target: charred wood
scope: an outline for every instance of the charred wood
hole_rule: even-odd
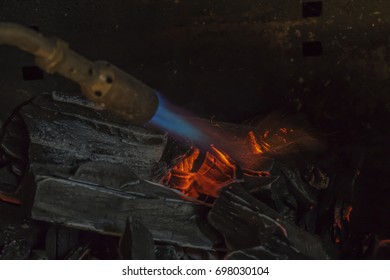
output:
[[[149,231],[142,223],[129,217],[127,220],[125,230],[121,238],[119,247],[119,251],[122,259],[131,260],[149,260],[156,259],[154,248],[154,243],[152,234]]]
[[[208,218],[211,224],[223,234],[229,250],[234,251],[264,245],[270,237],[276,237],[290,246],[296,249],[299,254],[315,259],[329,259],[333,256],[328,244],[324,244],[322,240],[317,236],[307,232],[295,225],[285,221],[280,214],[248,193],[239,185],[232,185],[225,189],[215,203],[213,208],[210,212]]]
[[[58,223],[74,227],[115,235],[121,235],[125,229],[126,220],[129,215],[138,220],[152,233],[154,240],[158,240],[190,247],[203,248],[211,248],[216,241],[216,234],[210,226],[205,225],[209,207],[194,200],[191,200],[175,190],[137,178],[128,167],[119,164],[97,163],[89,163],[81,166],[70,178],[55,177],[36,174],[36,193],[32,213],[34,219]]]

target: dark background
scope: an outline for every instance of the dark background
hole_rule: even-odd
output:
[[[57,36],[68,42],[74,50],[93,60],[108,60],[159,91],[173,102],[205,118],[213,116],[222,121],[239,122],[278,110],[303,115],[328,145],[329,149],[343,159],[337,164],[348,169],[354,152],[364,150],[367,155],[362,168],[356,195],[359,205],[354,214],[359,213],[359,225],[366,231],[375,232],[387,238],[390,228],[389,148],[388,143],[390,97],[390,2],[378,0],[331,0],[319,1],[307,10],[299,0],[132,0],[95,1],[87,0],[74,1],[32,0],[0,0],[0,21],[16,22],[36,28],[46,35]],[[54,91],[77,92],[78,86],[60,77],[28,72],[29,68],[22,69],[33,65],[33,57],[11,47],[0,46],[0,118],[3,122],[17,104],[37,94]]]

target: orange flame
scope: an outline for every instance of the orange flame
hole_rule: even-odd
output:
[[[166,178],[164,178],[163,182],[173,188],[177,189],[190,196],[197,197],[201,194],[209,195],[213,197],[217,197],[220,189],[232,183],[236,180],[236,166],[232,159],[224,152],[211,145],[209,150],[206,154],[205,158],[198,171],[194,172],[193,169],[195,160],[197,160],[200,154],[198,149],[194,149],[191,155],[173,168]]]
[[[226,153],[212,144],[206,153],[205,157],[198,170],[193,170],[195,161],[199,159],[200,153],[199,149],[194,148],[192,153],[186,158],[174,167],[168,175],[163,179],[163,183],[184,193],[192,197],[197,197],[201,194],[207,195],[213,197],[217,197],[222,188],[238,180],[236,172],[237,168],[236,162]],[[231,145],[226,147],[239,163],[242,171],[248,176],[270,176],[269,171],[256,170],[258,162],[262,160],[266,154],[278,153],[282,149],[283,149],[291,143],[288,139],[294,131],[289,128],[284,127],[279,129],[270,130],[260,133],[256,133],[252,130],[248,131],[247,134],[237,141],[235,145]]]

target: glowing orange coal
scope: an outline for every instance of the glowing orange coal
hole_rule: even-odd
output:
[[[163,179],[163,183],[182,192],[187,195],[193,197],[197,197],[201,194],[213,197],[217,197],[222,188],[229,185],[238,180],[237,175],[237,165],[235,160],[225,152],[212,144],[207,151],[199,168],[194,171],[194,162],[200,159],[200,150],[194,147],[191,154],[181,162],[172,168],[171,172]],[[247,168],[246,164],[242,162],[243,157],[247,161],[254,161],[265,154],[274,152],[271,146],[266,140],[269,137],[271,137],[269,130],[261,135],[256,135],[253,131],[249,131],[246,137],[237,142],[234,146],[235,150],[231,149],[233,154],[241,160],[242,173],[252,177],[255,176],[269,176],[269,171],[255,170],[252,168]]]
[[[194,172],[194,163],[198,158],[200,154],[198,149],[194,148],[192,153],[185,159],[174,167],[163,182],[171,187],[179,190],[192,197],[197,197],[201,194],[208,195],[213,197],[217,196],[220,189],[232,183],[236,180],[236,165],[230,157],[222,151],[211,145],[209,150],[207,151],[203,162],[198,170]]]
[[[270,176],[270,172],[261,170],[261,162],[268,157],[277,154],[285,153],[293,151],[295,143],[311,143],[305,140],[312,139],[301,132],[297,132],[290,128],[283,127],[283,128],[270,129],[263,132],[255,131],[255,129],[249,129],[239,137],[235,136],[228,139],[220,138],[219,148],[211,144],[203,156],[198,148],[193,148],[192,153],[177,165],[173,167],[170,173],[163,179],[163,183],[184,193],[189,196],[197,198],[202,194],[213,197],[217,197],[221,189],[226,186],[242,178],[237,178],[237,169],[239,164],[241,170],[240,174],[251,177],[265,177]],[[195,168],[193,163],[201,161],[200,167]]]

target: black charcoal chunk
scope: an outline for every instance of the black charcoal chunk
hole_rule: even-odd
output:
[[[154,248],[154,244],[153,237],[149,230],[139,221],[130,217],[126,221],[126,227],[120,241],[119,249],[122,259],[133,260],[151,260],[156,259]]]

